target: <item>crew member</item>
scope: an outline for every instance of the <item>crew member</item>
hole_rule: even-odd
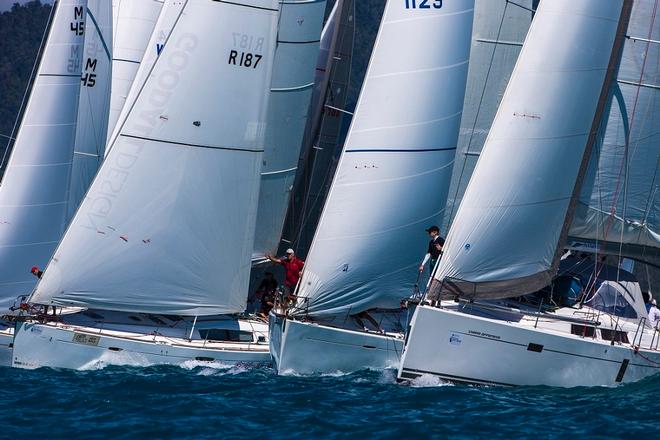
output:
[[[38,266],[33,266],[31,269],[31,273],[36,277],[40,279],[42,278],[43,273],[44,272],[40,270]]]
[[[265,256],[271,261],[277,264],[284,266],[285,272],[285,279],[284,283],[285,291],[285,296],[288,301],[295,299],[293,293],[295,289],[302,272],[304,261],[296,257],[294,250],[290,248],[286,250],[286,256],[282,259],[274,257],[268,254]]]
[[[651,302],[651,306],[648,313],[649,323],[652,328],[656,328],[660,322],[660,311],[657,306],[656,300],[654,298]]]
[[[259,313],[262,317],[267,318],[270,311],[274,305],[278,283],[272,272],[266,272],[264,278],[261,282],[257,290],[256,294],[260,299],[260,308]]]
[[[440,231],[438,227],[434,225],[425,230],[429,234],[430,240],[428,246],[427,252],[422,262],[419,267],[419,272],[422,273],[426,264],[430,259],[430,272],[432,272],[436,264],[442,253],[442,249],[445,241],[443,237],[440,236]]]

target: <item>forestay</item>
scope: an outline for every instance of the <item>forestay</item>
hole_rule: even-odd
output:
[[[594,156],[597,161],[593,165],[597,171],[590,181],[594,184],[585,190],[570,231],[571,240],[594,242],[604,253],[624,255],[660,266],[660,134],[657,124],[660,119],[660,84],[658,80],[658,64],[660,60],[660,27],[653,12],[657,5],[656,0],[638,0],[634,2],[616,85],[617,89],[611,105],[609,117],[604,123],[604,140]]]
[[[274,0],[215,1],[189,0],[186,5],[88,192],[31,299],[35,303],[79,306],[125,311],[194,315],[234,313],[244,310],[247,295],[260,169],[264,142],[264,130],[278,15],[278,2]]]
[[[434,6],[428,9],[406,8],[405,2],[393,1],[387,3],[366,76],[342,155],[307,261],[299,289],[300,305],[310,315],[355,313],[375,307],[398,308],[400,300],[410,295],[426,245],[425,227],[438,221],[445,205],[458,134],[466,82],[473,14],[473,0],[428,3]]]
[[[549,284],[554,271],[566,222],[570,221],[571,205],[582,177],[607,96],[607,86],[615,73],[620,45],[627,16],[623,0],[604,2],[597,0],[556,0],[542,2],[534,19],[486,142],[449,233],[431,290],[435,293],[446,278],[465,280],[449,292],[478,297],[508,297],[530,292]]]
[[[315,63],[319,52],[319,40],[326,3],[326,0],[281,0],[281,16],[279,22],[278,38],[273,69],[273,74],[266,132],[266,140],[261,177],[261,185],[253,258],[263,257],[265,253],[276,253],[282,232],[290,195],[294,181],[310,104],[314,82]]]
[[[84,46],[82,61],[81,83],[73,161],[69,187],[68,220],[72,217],[94,176],[104,156],[109,110],[112,58],[112,6],[107,0],[88,0]]]
[[[86,0],[63,0],[57,3],[50,29],[20,128],[0,188],[0,307],[6,309],[20,295],[29,295],[37,279],[29,272],[33,264],[42,267],[47,263],[64,231],[67,203],[67,193],[73,153],[84,37]]]
[[[113,49],[111,99],[107,136],[110,137],[118,119],[138,69],[163,4],[163,0],[113,0]]]

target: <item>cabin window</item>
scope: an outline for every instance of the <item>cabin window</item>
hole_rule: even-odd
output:
[[[629,343],[629,338],[628,340],[627,332],[611,330],[612,329],[601,329],[601,336],[603,340],[612,341],[622,343]]]
[[[166,323],[162,320],[157,317],[149,315],[148,318],[153,322],[159,325],[166,325]]]
[[[590,326],[573,324],[571,326],[571,333],[575,335],[578,335],[584,337],[593,337],[595,334],[595,328]]]
[[[200,329],[199,332],[202,339],[209,340],[219,341],[242,342],[253,342],[253,333],[249,331],[245,331],[229,329]]]
[[[99,314],[88,310],[83,313],[84,315],[89,317],[93,319],[100,320],[104,319],[104,317],[103,316]]]
[[[127,317],[132,320],[137,322],[141,322],[141,319],[140,318],[136,316],[131,315]]]

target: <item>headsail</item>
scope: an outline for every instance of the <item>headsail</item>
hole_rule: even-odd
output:
[[[608,119],[604,123],[604,138],[594,157],[597,162],[593,164],[597,170],[591,181],[592,186],[583,190],[585,197],[581,198],[570,232],[569,244],[588,243],[609,254],[620,254],[660,266],[660,133],[657,124],[660,119],[660,85],[657,66],[660,61],[660,30],[654,10],[657,6],[657,0],[636,0],[633,4],[630,21]]]
[[[486,142],[449,233],[431,288],[433,294],[441,288],[443,280],[453,279],[456,284],[444,283],[450,292],[475,297],[509,297],[531,292],[548,284],[553,276],[574,203],[607,98],[609,85],[615,74],[629,13],[628,0],[603,2],[598,0],[554,0],[542,2],[534,19]]]
[[[86,0],[62,0],[57,3],[48,37],[23,118],[0,188],[0,307],[7,308],[20,295],[29,294],[37,279],[29,272],[33,264],[42,267],[47,263],[64,231],[67,203],[67,195],[75,135],[85,23]]]
[[[94,176],[104,156],[107,133],[111,80],[112,54],[112,12],[111,3],[106,0],[88,0],[86,15],[86,23],[84,49],[82,60],[81,85],[73,162],[70,180],[67,220],[72,217]]]
[[[234,313],[244,311],[248,286],[266,113],[279,9],[277,0],[206,1],[188,0],[164,47],[91,186],[31,299],[34,303],[81,306],[124,311],[200,315]]]
[[[111,100],[107,136],[110,137],[116,124],[138,69],[163,4],[163,0],[137,0],[121,1],[113,0],[113,50]]]
[[[273,74],[266,132],[266,141],[263,162],[257,221],[255,236],[253,258],[263,257],[267,253],[273,253],[277,250],[295,177],[314,84],[314,69],[319,50],[319,40],[326,3],[326,0],[281,0],[281,14],[279,22],[278,39],[273,68]]]
[[[441,6],[427,9],[406,8],[404,2],[392,1],[387,3],[364,83],[341,158],[307,261],[298,293],[305,312],[311,315],[354,313],[376,307],[398,307],[401,299],[410,295],[426,240],[424,228],[440,219],[445,203],[458,135],[467,75],[473,15],[473,0],[441,2]],[[418,42],[433,42],[428,48]]]

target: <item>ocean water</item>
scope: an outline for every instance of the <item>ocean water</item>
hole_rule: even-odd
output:
[[[277,438],[298,439],[321,438],[557,438],[656,438],[660,436],[657,418],[660,413],[660,376],[616,388],[484,387],[447,384],[433,378],[421,378],[409,386],[396,383],[394,371],[363,371],[351,374],[308,377],[277,377],[269,367],[251,368],[231,365],[191,363],[183,367],[109,367],[99,370],[73,371],[42,368],[34,371],[0,368],[0,378],[3,388],[0,399],[0,438],[94,439],[155,438],[195,439],[212,438]]]

